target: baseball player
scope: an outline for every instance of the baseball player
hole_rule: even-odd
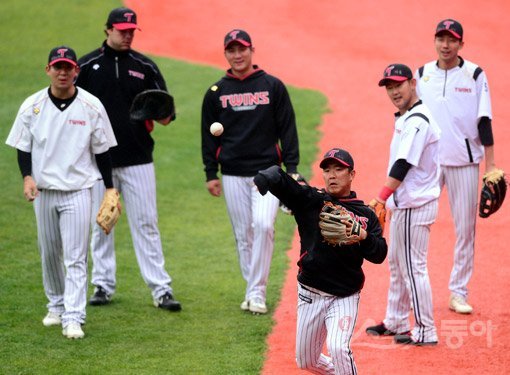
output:
[[[384,336],[395,335],[394,339],[397,344],[426,345],[436,345],[438,340],[433,314],[432,295],[427,267],[427,255],[431,223],[435,221],[438,212],[439,180],[438,144],[440,131],[429,110],[419,99],[416,93],[416,82],[408,66],[401,64],[391,64],[385,69],[383,77],[379,82],[379,86],[384,86],[390,99],[398,110],[395,116],[394,134],[391,142],[388,169],[388,176],[379,194],[369,205],[373,207],[379,204],[385,205],[392,210],[390,230],[389,260],[390,270],[390,282],[386,315],[383,323],[366,329],[367,334]],[[414,326],[411,331],[409,319],[410,308],[413,306]]]
[[[81,69],[76,84],[97,96],[103,103],[108,113],[119,145],[112,151],[113,175],[114,184],[122,194],[130,228],[135,252],[141,273],[144,280],[151,290],[155,307],[173,311],[181,311],[181,304],[175,300],[171,284],[172,280],[164,267],[165,263],[159,231],[156,201],[156,183],[153,156],[154,141],[150,134],[153,128],[153,121],[131,121],[129,115],[130,106],[137,94],[148,89],[156,89],[167,90],[165,81],[155,63],[145,56],[130,48],[137,28],[137,14],[129,8],[116,8],[109,13],[105,31],[107,37],[102,46],[84,56],[78,61]],[[116,266],[113,235],[106,236],[97,225],[93,225],[91,249],[93,263],[92,280],[95,290],[89,302],[92,305],[103,305],[109,303],[116,287]],[[98,208],[102,194],[102,184],[95,184],[93,205]],[[172,118],[155,119],[165,126]]]
[[[492,114],[489,87],[485,72],[477,65],[460,57],[458,53],[464,46],[463,29],[460,23],[452,19],[445,19],[437,25],[434,43],[438,57],[437,61],[430,62],[419,68],[415,73],[418,94],[431,111],[442,130],[442,136],[439,145],[439,158],[441,166],[440,186],[447,188],[451,211],[455,227],[456,239],[454,250],[454,261],[449,283],[450,295],[449,308],[458,313],[468,314],[472,312],[472,306],[467,302],[468,292],[467,286],[473,271],[475,234],[478,194],[479,166],[485,154],[485,173],[496,169],[494,158],[494,143],[491,120]]]
[[[253,178],[259,170],[284,162],[288,173],[296,173],[299,160],[298,138],[294,111],[286,88],[280,80],[268,74],[256,65],[252,65],[252,58],[254,50],[250,36],[243,30],[236,29],[228,32],[224,39],[224,53],[230,68],[224,77],[209,88],[204,97],[202,109],[202,153],[207,183],[207,188],[211,195],[219,197],[223,186],[228,213],[230,217],[236,242],[241,272],[247,285],[241,309],[259,314],[267,313],[266,298],[266,289],[274,243],[274,224],[279,204],[279,200],[270,194],[261,197],[253,183]],[[224,128],[223,134],[217,138],[210,133],[209,128],[213,122],[220,122]],[[221,164],[222,184],[217,176]]]
[[[23,177],[24,197],[34,204],[38,235],[38,245],[41,253],[44,290],[49,301],[47,314],[43,320],[44,326],[62,325],[64,336],[75,339],[85,337],[81,326],[86,319],[87,260],[91,215],[92,186],[102,178],[106,189],[113,189],[109,148],[117,144],[106,112],[99,99],[82,89],[77,89],[73,83],[79,71],[75,52],[70,47],[60,46],[50,51],[46,73],[50,80],[50,87],[42,89],[26,99],[21,106],[7,139],[6,144],[17,149],[19,167]]]
[[[357,371],[350,345],[357,317],[360,292],[364,284],[365,278],[362,268],[364,259],[379,264],[383,262],[387,253],[387,244],[382,235],[382,229],[376,216],[356,195],[350,188],[356,174],[352,157],[346,150],[335,148],[326,153],[320,164],[326,188],[320,189],[300,184],[277,167],[273,166],[257,174],[254,181],[261,194],[270,192],[280,199],[293,212],[301,239],[301,245],[298,276],[298,299],[296,349],[296,360],[299,367],[317,374],[356,374]],[[324,209],[333,205],[349,214],[360,227],[358,238],[350,244],[332,244],[321,230],[321,215]],[[329,356],[322,354],[323,345],[326,341]]]

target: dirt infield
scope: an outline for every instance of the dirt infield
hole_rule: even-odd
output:
[[[403,62],[414,68],[434,59],[433,32],[439,19],[451,17],[459,20],[464,26],[466,44],[460,55],[480,64],[487,73],[491,87],[493,104],[496,163],[502,169],[510,171],[510,132],[507,127],[510,122],[510,107],[506,103],[506,88],[510,80],[508,65],[510,46],[506,38],[510,33],[508,19],[510,2],[503,0],[482,3],[472,0],[412,2],[404,1],[352,1],[327,0],[312,2],[292,0],[260,0],[256,3],[224,1],[125,1],[138,12],[142,31],[137,36],[135,47],[146,52],[226,68],[221,50],[223,34],[236,26],[250,31],[256,49],[255,62],[290,85],[321,90],[329,99],[331,112],[325,116],[321,129],[322,135],[311,184],[321,185],[318,161],[323,151],[334,146],[344,147],[353,153],[358,173],[353,186],[363,200],[370,200],[384,180],[394,109],[377,82],[388,63]],[[506,231],[509,227],[510,203],[505,204],[494,217],[478,220],[475,270],[470,286],[470,301],[475,309],[473,315],[461,316],[448,311],[448,280],[452,262],[453,226],[444,192],[440,201],[439,217],[432,229],[429,259],[429,268],[434,300],[434,311],[440,342],[436,348],[395,347],[389,339],[376,340],[364,335],[364,327],[382,319],[385,312],[389,274],[387,262],[378,266],[367,263],[364,268],[367,276],[366,285],[362,293],[359,316],[352,347],[360,374],[501,374],[510,372],[510,330],[507,326],[510,316],[510,252],[506,246]],[[269,348],[263,374],[301,374],[294,362],[296,265],[298,240],[296,236],[288,253],[293,262],[283,290],[283,297],[275,313],[276,325],[268,340]]]

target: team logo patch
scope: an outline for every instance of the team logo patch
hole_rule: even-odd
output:
[[[100,66],[100,65],[96,63],[97,64],[94,64],[92,68],[95,70],[98,70]]]
[[[218,90],[218,86],[217,85],[213,85],[211,88],[211,92],[212,91],[214,92]]]
[[[347,315],[339,319],[339,329],[343,331],[345,331],[349,330],[351,325],[352,319],[352,317]]]
[[[425,76],[424,78],[423,76],[423,81],[426,82],[427,82],[431,79],[430,78],[429,76]]]
[[[222,108],[226,108],[230,107],[232,110],[237,111],[253,110],[259,105],[266,105],[270,104],[269,91],[262,91],[260,92],[253,92],[224,95],[220,96],[220,100]]]
[[[143,80],[145,76],[143,73],[131,70],[128,70],[128,72],[129,76],[130,76],[141,79]]]
[[[40,109],[36,107],[33,108],[33,112],[36,116],[37,115],[40,113]]]

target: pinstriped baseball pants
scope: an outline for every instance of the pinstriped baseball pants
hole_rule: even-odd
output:
[[[446,186],[449,200],[450,208],[454,223],[456,236],[456,241],[454,249],[454,260],[449,283],[449,288],[452,293],[467,299],[468,292],[467,285],[473,273],[476,220],[477,216],[479,168],[478,164],[459,167],[455,167],[441,166],[441,175],[440,179],[441,187]]]
[[[298,367],[316,374],[358,374],[350,344],[357,318],[360,294],[356,293],[350,296],[342,298],[327,294],[302,285],[298,283],[298,298],[296,344],[296,360]],[[321,352],[326,341],[329,357]]]
[[[173,292],[170,286],[171,278],[164,268],[165,263],[158,225],[158,220],[156,200],[156,184],[154,163],[133,166],[114,168],[112,172],[114,187],[118,189],[123,201],[123,211],[128,220],[134,248],[141,274],[145,282],[151,290],[153,298],[159,298],[167,292]],[[114,230],[107,237],[95,222],[95,214],[93,214],[93,228],[91,244],[91,251],[93,263],[92,276],[92,285],[101,286],[110,294],[114,293],[116,285],[116,262],[114,248]],[[93,188],[93,212],[97,213],[103,198],[105,188],[103,181],[98,181]]]
[[[227,209],[231,222],[236,243],[241,273],[247,284],[245,295],[246,300],[258,297],[266,300],[266,291],[274,245],[274,225],[278,209],[279,200],[269,192],[262,197],[253,181],[253,177],[243,177],[222,175],[222,183]]]
[[[49,301],[47,305],[48,311],[62,314],[62,326],[66,327],[70,322],[85,323],[86,313],[87,273],[87,256],[90,228],[91,206],[91,189],[85,189],[74,191],[41,190],[39,195],[34,201],[34,208],[37,224],[38,242],[42,263],[43,282],[45,293]]]
[[[437,341],[437,334],[433,316],[432,294],[427,266],[427,260],[430,232],[430,228],[437,216],[438,208],[438,200],[436,199],[418,208],[400,209],[392,210],[391,218],[389,251],[390,283],[388,294],[388,303],[384,324],[389,330],[399,333],[410,331],[409,315],[412,303],[415,322],[415,326],[411,331],[413,340],[417,342],[428,342]]]

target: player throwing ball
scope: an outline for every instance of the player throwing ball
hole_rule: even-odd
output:
[[[298,276],[298,301],[296,347],[296,360],[299,367],[318,374],[356,374],[357,370],[351,350],[350,343],[357,317],[360,295],[365,279],[362,266],[364,260],[379,264],[383,262],[387,253],[387,246],[377,217],[356,195],[350,188],[356,174],[352,157],[347,151],[335,147],[326,153],[320,164],[326,189],[319,189],[301,184],[275,165],[255,175],[254,181],[261,195],[265,195],[268,191],[277,197],[293,212],[301,239],[301,251]],[[329,356],[322,354],[324,342],[326,342]]]
[[[390,147],[390,154],[388,166],[388,175],[379,195],[369,203],[379,213],[378,207],[386,205],[392,210],[390,232],[389,262],[390,270],[390,282],[386,315],[384,321],[379,325],[367,328],[367,334],[384,336],[395,335],[394,341],[399,344],[430,345],[437,344],[438,339],[433,317],[432,295],[427,267],[427,256],[431,223],[435,221],[438,212],[439,182],[439,167],[438,152],[440,131],[429,110],[419,99],[416,93],[416,82],[408,66],[401,64],[391,64],[384,70],[383,77],[379,82],[379,86],[384,86],[391,101],[398,109],[395,118],[394,132]],[[415,323],[411,332],[409,317],[412,303]]]
[[[244,30],[234,29],[224,37],[224,55],[231,67],[223,78],[210,87],[204,97],[202,111],[202,153],[206,176],[207,188],[211,195],[219,197],[223,188],[228,212],[234,232],[242,275],[246,282],[245,296],[240,308],[258,314],[267,313],[266,290],[274,244],[274,224],[280,201],[271,194],[261,197],[253,183],[253,178],[259,170],[284,163],[288,173],[296,174],[299,160],[299,150],[294,111],[286,88],[280,80],[268,74],[251,62],[254,50],[250,36]],[[210,133],[210,125],[216,122],[222,123],[223,133],[217,137]],[[222,183],[218,177],[219,164],[221,165]]]

